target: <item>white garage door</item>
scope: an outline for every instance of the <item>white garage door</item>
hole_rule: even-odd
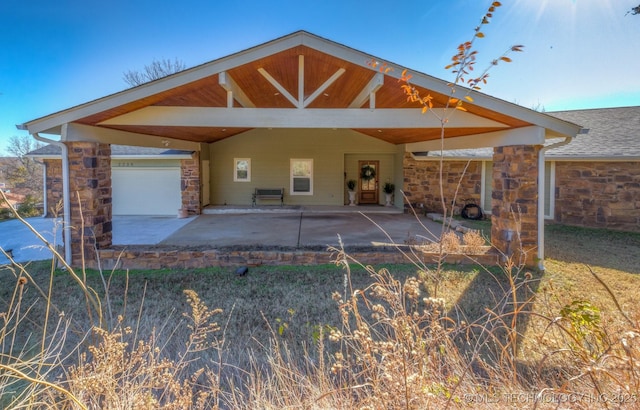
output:
[[[117,168],[112,168],[112,181],[113,215],[177,215],[178,210],[181,206],[180,168]]]

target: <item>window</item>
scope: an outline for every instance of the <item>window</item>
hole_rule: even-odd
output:
[[[291,195],[313,195],[313,159],[291,159],[290,162],[291,171],[290,192]]]
[[[251,182],[251,159],[245,158],[234,158],[234,182]]]

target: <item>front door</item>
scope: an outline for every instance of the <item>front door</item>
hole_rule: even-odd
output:
[[[379,166],[379,161],[359,161],[359,204],[378,204],[378,188]]]

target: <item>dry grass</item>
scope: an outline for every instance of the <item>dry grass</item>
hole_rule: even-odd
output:
[[[115,272],[88,271],[77,274],[53,269],[46,262],[0,269],[0,330],[0,405],[4,408],[40,408],[46,403],[62,408],[390,408],[464,407],[509,408],[515,405],[534,407],[535,397],[558,400],[572,399],[576,408],[616,407],[615,398],[623,400],[622,408],[634,408],[633,398],[640,387],[639,309],[635,300],[640,278],[637,274],[639,235],[552,226],[547,239],[549,260],[544,275],[517,269],[488,269],[477,267],[403,265],[362,267],[343,253],[335,266],[251,268],[247,276],[236,276],[233,269]],[[96,314],[93,300],[100,301],[101,315]],[[541,403],[538,408],[555,407],[556,403]]]

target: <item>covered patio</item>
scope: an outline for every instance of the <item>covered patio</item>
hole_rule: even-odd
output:
[[[62,147],[62,178],[65,194],[65,257],[72,264],[102,256],[113,248],[111,144],[119,144],[177,149],[194,153],[181,166],[182,211],[189,215],[200,215],[208,205],[247,205],[255,188],[285,188],[288,206],[343,206],[346,202],[346,180],[359,179],[359,190],[369,189],[371,204],[379,203],[383,184],[390,183],[410,195],[407,175],[411,172],[408,159],[415,153],[451,148],[493,147],[492,241],[497,250],[508,257],[525,255],[530,266],[544,258],[540,232],[543,228],[538,185],[540,159],[544,157],[545,141],[554,138],[570,139],[580,132],[579,126],[413,71],[412,84],[423,96],[432,95],[433,108],[424,116],[419,104],[409,101],[398,83],[404,67],[380,71],[381,59],[305,32],[298,32],[249,49],[104,98],[19,125],[39,140]],[[448,108],[452,92],[474,100],[461,111]],[[363,178],[361,170],[376,166],[375,180]],[[396,191],[394,207],[403,209],[403,196]],[[57,140],[42,135],[59,135]],[[443,135],[443,118],[447,119]]]

